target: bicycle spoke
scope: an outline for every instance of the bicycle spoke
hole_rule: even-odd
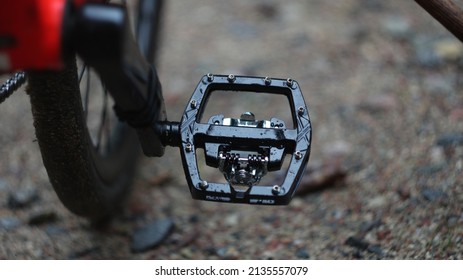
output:
[[[89,105],[90,89],[90,83],[91,77],[90,72],[87,68],[87,76],[86,89],[84,99],[84,118],[86,122],[88,118]]]
[[[86,72],[87,66],[88,65],[84,64],[80,73],[79,74],[78,78],[79,84],[81,83],[85,70]]]
[[[103,101],[101,118],[100,122],[100,126],[98,132],[97,142],[96,146],[97,150],[100,150],[101,142],[103,138],[103,133],[105,129],[107,116],[107,109],[108,97],[108,93],[107,89],[103,86],[104,93],[103,98],[104,98]]]

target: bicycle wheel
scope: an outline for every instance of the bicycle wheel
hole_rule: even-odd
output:
[[[65,70],[58,72],[33,72],[28,74],[28,93],[30,97],[36,135],[43,161],[51,183],[59,198],[66,207],[75,214],[93,219],[99,219],[109,216],[124,200],[132,182],[140,149],[135,132],[126,125],[118,122],[116,118],[109,117],[110,111],[108,94],[104,88],[99,96],[102,104],[95,114],[94,102],[89,100],[89,96],[96,96],[94,83],[89,82],[94,73],[84,65],[78,70],[76,59],[67,59]],[[160,15],[162,1],[139,1],[138,6],[129,1],[122,1],[128,11],[133,10],[131,19],[134,32],[140,34],[137,38],[138,43],[150,42],[149,47],[145,46],[144,55],[150,59],[154,59],[156,49],[152,47],[159,33],[159,17],[146,18],[146,2],[152,2],[151,10]],[[136,31],[141,24],[146,30],[142,33]]]

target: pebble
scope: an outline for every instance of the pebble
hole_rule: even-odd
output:
[[[346,168],[341,161],[335,159],[331,159],[333,160],[328,160],[321,165],[313,167],[309,166],[306,170],[303,177],[302,177],[300,185],[295,195],[305,195],[312,192],[327,188],[332,187],[345,181],[346,177],[347,179],[348,172]]]
[[[44,212],[40,212],[34,213],[29,217],[28,224],[32,226],[36,226],[54,222],[58,220],[58,217],[56,213],[52,211],[42,211]]]
[[[428,188],[424,188],[421,192],[421,193],[425,200],[429,201],[430,202],[434,202],[440,200],[447,199],[448,197],[447,193],[443,192],[444,191]]]
[[[359,104],[359,109],[366,111],[371,113],[384,112],[390,111],[398,107],[397,103],[398,104],[397,100],[395,96],[390,94],[377,94],[369,97],[365,100]]]
[[[383,195],[379,195],[377,196],[372,198],[368,201],[367,206],[371,208],[379,208],[383,207],[388,204],[388,199]]]
[[[14,217],[4,217],[0,218],[0,229],[2,229],[8,231],[14,230],[22,225],[22,222],[18,219]]]
[[[48,226],[45,229],[46,234],[47,234],[50,236],[56,236],[68,233],[68,230],[65,228],[61,226],[57,226],[57,225],[52,224]]]
[[[88,257],[93,254],[100,251],[102,249],[98,246],[94,246],[96,247],[92,247],[84,249],[79,251],[73,252],[70,255],[69,253],[68,259],[74,260],[77,259],[82,259]]]
[[[234,247],[221,247],[223,248],[218,248],[216,251],[217,256],[218,256],[224,259],[236,259],[239,257],[239,253],[238,250]]]
[[[341,158],[346,157],[352,154],[353,150],[353,147],[349,142],[341,140],[337,140],[337,141],[326,143],[322,148],[323,153],[326,157],[331,158]]]
[[[360,226],[360,232],[365,233],[366,233],[382,225],[382,221],[379,219],[378,219],[371,221],[367,222],[363,222]]]
[[[132,236],[131,251],[134,253],[139,253],[147,251],[161,244],[172,231],[174,226],[174,223],[172,219],[167,218],[160,220],[156,220],[145,226],[136,230],[135,231]]]
[[[306,249],[299,249],[296,253],[296,257],[299,259],[310,259],[310,255]]]
[[[453,38],[425,38],[421,36],[416,36],[414,43],[416,55],[416,59],[418,63],[422,66],[430,67],[430,68],[434,67],[439,66],[448,61],[454,61],[463,58],[463,47],[461,43],[457,40]]]
[[[346,245],[362,250],[366,250],[370,245],[369,243],[357,237],[351,236],[345,241],[345,245]]]
[[[384,253],[382,249],[379,245],[370,245],[369,247],[368,245],[367,251],[371,253],[375,254],[380,257],[383,257],[384,255]]]
[[[450,61],[459,59],[462,57],[463,53],[463,46],[461,42],[457,40],[452,38],[450,38],[446,39],[440,40],[434,43],[433,48],[438,57],[439,57],[444,60],[450,60]]]
[[[463,145],[463,133],[451,133],[442,136],[437,140],[436,145],[439,146],[444,147],[444,148],[452,146]]]
[[[189,222],[193,223],[194,224],[199,222],[200,221],[200,217],[197,215],[194,214],[189,217]]]
[[[372,253],[378,256],[379,257],[383,257],[384,253],[382,249],[379,245],[373,245],[362,239],[357,237],[351,236],[345,242],[346,245],[356,248],[362,251],[368,251],[366,252]],[[363,258],[359,251],[358,253],[359,257],[357,258]]]
[[[447,223],[448,227],[456,227],[454,226],[458,225],[458,221],[459,217],[456,215],[451,215],[447,217]]]
[[[441,164],[445,162],[445,152],[442,146],[435,146],[431,148],[430,153],[430,158],[432,163],[437,164]]]
[[[411,197],[411,193],[409,189],[404,187],[401,187],[397,189],[397,193],[402,200],[406,200],[410,198]]]
[[[398,39],[402,39],[407,38],[410,34],[410,24],[408,20],[404,17],[402,16],[391,16],[382,20],[382,26],[385,32],[391,36],[392,37]]]
[[[10,193],[8,197],[8,206],[10,209],[14,209],[25,208],[30,206],[35,202],[39,200],[39,195],[37,190],[35,189],[28,189],[26,190],[20,190],[13,192]]]
[[[0,178],[0,191],[6,190],[8,187],[8,182],[5,180]]]
[[[255,6],[256,11],[264,18],[268,20],[272,20],[278,17],[279,13],[279,11],[278,7],[276,3],[272,3],[262,2],[261,3],[257,3]]]

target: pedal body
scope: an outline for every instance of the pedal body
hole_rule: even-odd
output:
[[[290,79],[274,79],[259,77],[208,74],[202,77],[186,107],[179,126],[180,140],[180,149],[185,173],[192,196],[197,199],[222,202],[277,205],[284,205],[289,203],[297,188],[310,155],[312,129],[308,110],[298,83]],[[284,95],[288,98],[294,127],[287,127],[283,120],[275,118],[268,120],[256,120],[254,115],[250,112],[245,112],[238,118],[226,117],[222,115],[215,115],[210,117],[206,124],[200,122],[211,93],[216,90],[225,91],[240,91],[252,94],[259,94],[263,93]],[[217,168],[224,174],[227,183],[210,182],[202,178],[198,166],[198,157],[197,152],[204,150],[206,165]],[[286,176],[281,185],[259,185],[261,178],[269,172],[280,170],[286,154],[291,156]]]

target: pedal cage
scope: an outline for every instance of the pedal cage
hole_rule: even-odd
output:
[[[202,77],[186,107],[180,125],[180,148],[185,175],[193,198],[203,200],[238,203],[284,205],[289,203],[297,188],[310,155],[311,139],[311,124],[307,107],[297,82],[290,79],[275,79],[243,76],[225,75],[213,75],[209,74]],[[273,118],[269,121],[254,121],[252,113],[246,113],[239,119],[226,118],[222,115],[212,116],[207,123],[199,123],[210,94],[215,90],[232,91],[244,91],[253,94],[263,93],[286,95],[289,101],[294,128],[287,128],[283,121]],[[212,167],[219,168],[226,177],[228,184],[209,182],[201,178],[198,166],[196,152],[198,148],[204,149],[206,164]],[[285,154],[290,154],[291,157],[286,176],[281,185],[262,186],[258,185],[260,178],[268,172],[280,170]]]

